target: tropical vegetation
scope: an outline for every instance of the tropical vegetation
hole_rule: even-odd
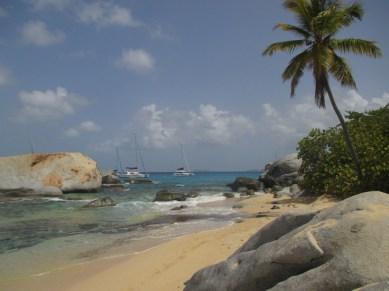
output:
[[[357,151],[353,145],[352,139],[344,119],[335,101],[330,85],[330,76],[344,86],[356,89],[356,83],[349,65],[342,55],[346,53],[351,53],[376,58],[381,56],[381,51],[375,42],[358,38],[337,38],[338,33],[363,17],[363,6],[357,2],[347,4],[340,0],[284,0],[283,4],[286,9],[293,13],[297,21],[297,25],[278,23],[275,28],[298,35],[298,39],[273,43],[264,50],[263,55],[271,56],[275,53],[280,52],[293,53],[297,50],[302,50],[292,58],[282,75],[283,81],[290,81],[291,91],[293,97],[300,80],[306,70],[312,71],[315,88],[314,96],[316,104],[325,109],[327,96],[340,122],[344,139],[349,151],[343,153],[348,160],[350,155],[356,175],[359,179],[363,179],[363,174],[360,157],[362,153]],[[354,141],[358,138],[363,137],[354,134]]]
[[[347,125],[356,150],[359,153],[360,163],[363,179],[360,180],[353,168],[353,162],[351,158],[347,153],[347,148],[344,140],[342,136],[342,129],[337,126],[325,130],[313,129],[308,136],[304,138],[300,141],[298,146],[299,156],[303,161],[301,171],[304,177],[301,186],[310,192],[318,194],[330,193],[343,198],[348,196],[366,191],[374,190],[378,190],[389,193],[389,104],[382,108],[365,113],[350,112],[347,116]]]

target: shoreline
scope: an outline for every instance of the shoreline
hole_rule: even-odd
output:
[[[239,248],[248,238],[262,227],[280,215],[287,212],[323,209],[335,203],[326,198],[320,198],[313,201],[294,201],[288,198],[275,198],[270,194],[263,195],[232,202],[243,207],[238,211],[251,216],[260,215],[255,218],[243,218],[234,223],[216,229],[196,231],[173,238],[168,238],[137,252],[98,259],[62,269],[40,276],[31,277],[20,280],[0,283],[0,287],[6,290],[33,290],[70,290],[74,291],[81,290],[110,290],[159,290],[163,291],[182,290],[184,282],[190,278],[197,270],[225,259]],[[277,205],[281,209],[269,210],[273,205]]]

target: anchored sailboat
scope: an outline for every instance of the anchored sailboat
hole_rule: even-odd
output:
[[[120,171],[118,173],[117,171],[117,176],[123,180],[127,181],[131,183],[149,183],[153,182],[149,179],[149,174],[143,173],[140,171],[138,166],[139,162],[141,163],[143,171],[145,171],[145,169],[143,157],[138,145],[136,135],[134,135],[134,141],[135,159],[136,161],[135,166],[129,167],[125,167],[125,169],[123,169],[121,163],[118,151],[118,149],[116,149],[117,153],[117,158],[119,162],[120,167]]]
[[[173,175],[176,176],[191,176],[195,175],[190,169],[185,154],[183,144],[181,144],[181,155],[182,161],[184,165],[184,167],[177,168]]]

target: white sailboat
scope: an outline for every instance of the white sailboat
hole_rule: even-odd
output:
[[[184,164],[184,167],[177,168],[173,175],[176,176],[191,176],[195,175],[190,169],[185,154],[183,144],[181,144],[181,157]]]
[[[137,143],[136,135],[134,135],[134,145],[136,162],[135,166],[129,167],[125,167],[125,169],[123,169],[120,161],[119,155],[117,149],[117,156],[120,166],[120,171],[116,172],[118,177],[131,183],[145,183],[152,182],[149,178],[149,174],[143,173],[140,171],[138,165],[140,160],[142,167],[143,171],[145,168],[143,158],[141,152]]]

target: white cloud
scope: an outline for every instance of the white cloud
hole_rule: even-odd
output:
[[[88,24],[95,24],[99,26],[107,26],[111,25],[133,27],[137,27],[142,24],[134,18],[130,9],[116,5],[112,3],[108,2],[98,1],[100,2],[88,3],[84,4],[78,12],[78,16],[80,21]]]
[[[263,104],[263,114],[261,122],[262,126],[261,130],[270,136],[286,139],[291,138],[300,138],[304,136],[313,128],[318,128],[323,129],[338,124],[339,122],[330,104],[328,104],[326,109],[319,109],[314,103],[313,98],[305,98],[303,102],[293,104],[281,109],[277,109],[269,104]],[[354,90],[350,90],[342,97],[337,98],[337,102],[340,109],[344,114],[347,111],[355,111],[362,112],[373,109],[386,105],[389,101],[389,94],[385,92],[381,98],[374,98],[368,99],[363,97]]]
[[[54,90],[39,91],[37,90],[29,92],[23,91],[19,93],[19,98],[22,104],[22,107],[18,118],[23,121],[43,121],[62,118],[66,115],[72,114],[81,106],[88,104],[86,99],[68,91],[64,88],[58,87]]]
[[[0,86],[3,86],[9,84],[10,80],[11,80],[10,73],[6,68],[0,65]]]
[[[70,128],[65,131],[65,136],[70,137],[77,137],[81,135],[81,133],[90,132],[97,132],[101,130],[100,126],[98,126],[95,122],[91,121],[83,121],[85,122],[81,122],[78,126],[74,128]]]
[[[34,10],[42,10],[49,9],[62,10],[68,6],[73,1],[71,0],[30,0],[30,2]]]
[[[153,58],[149,53],[142,49],[129,49],[122,52],[121,57],[114,63],[119,67],[126,68],[126,69],[134,71],[138,73],[146,73],[153,70],[155,62]]]
[[[151,104],[142,108],[136,116],[136,128],[142,132],[144,145],[148,147],[165,148],[163,147],[176,146],[180,143],[185,143],[226,144],[230,144],[244,136],[254,132],[254,123],[245,116],[217,109],[214,105],[200,105],[198,112],[190,111],[186,111],[172,110],[168,108],[160,109],[154,104]]]
[[[29,21],[23,26],[22,31],[22,37],[25,42],[31,44],[38,46],[46,46],[59,43],[64,41],[65,37],[64,33],[60,31],[50,31],[45,23],[41,21]]]
[[[229,145],[238,142],[243,138],[251,136],[255,134],[255,123],[247,117],[218,109],[213,105],[200,105],[197,111],[174,110],[169,108],[159,108],[156,104],[151,104],[141,108],[134,116],[134,119],[130,121],[131,127],[121,131],[119,135],[94,146],[94,149],[101,152],[112,152],[113,148],[131,144],[130,133],[139,132],[138,137],[139,142],[143,148],[163,148],[176,147],[181,143],[186,144]]]

